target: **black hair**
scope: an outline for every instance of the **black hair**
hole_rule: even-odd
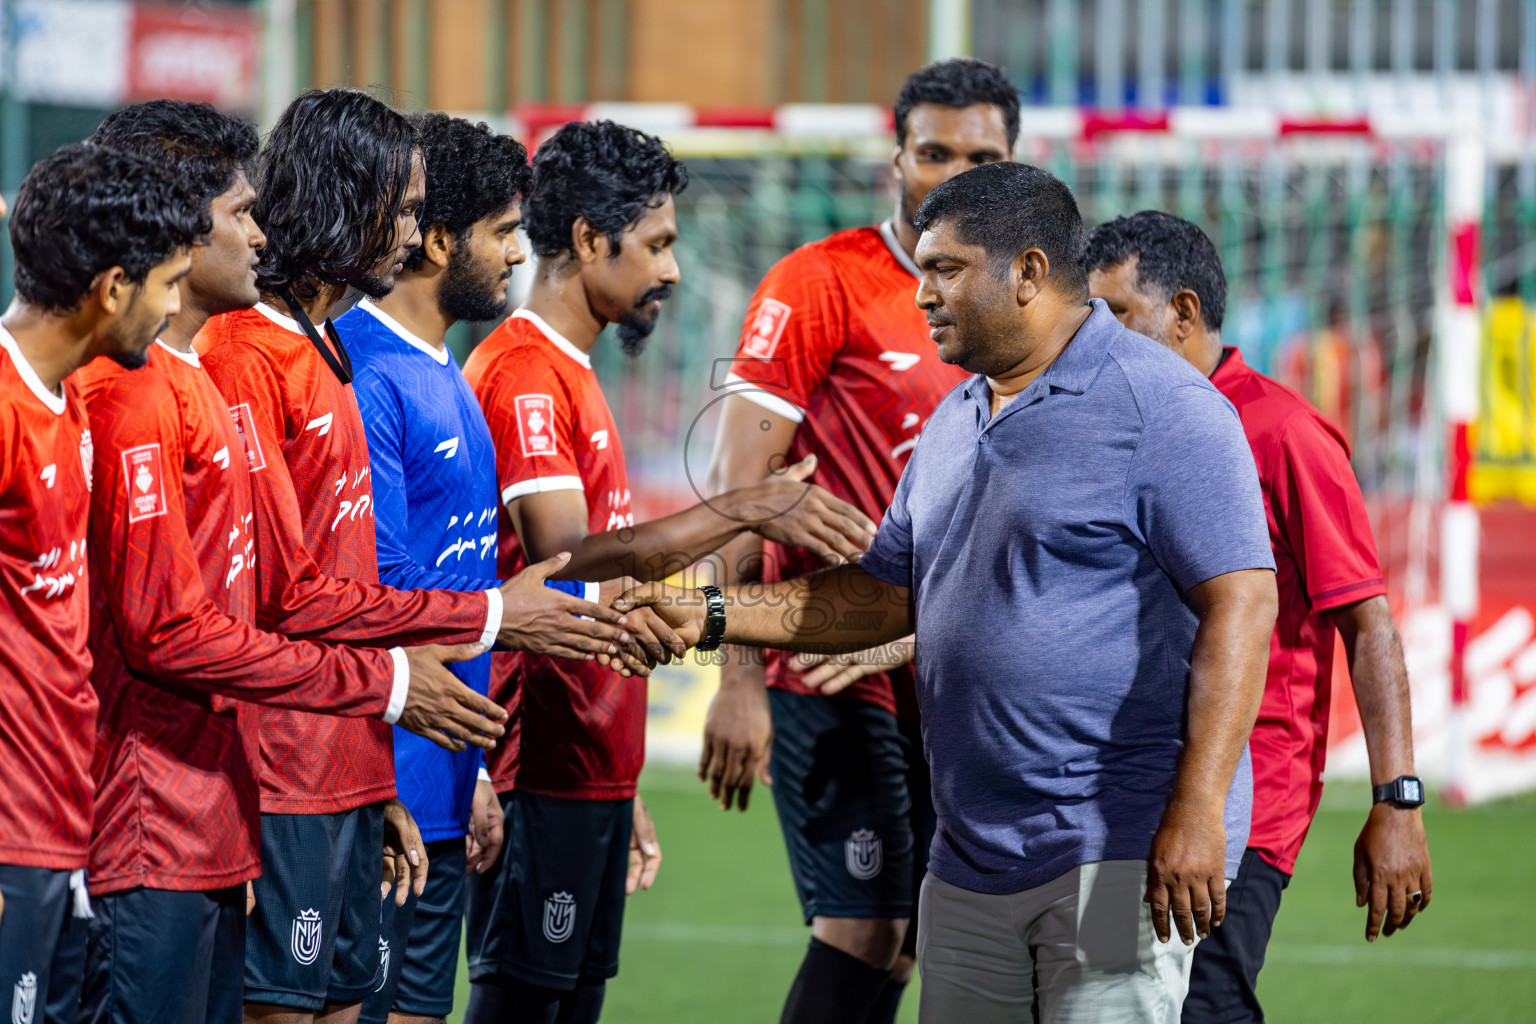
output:
[[[1087,297],[1087,278],[1083,263],[1084,227],[1076,202],[1069,188],[1050,172],[1025,163],[999,162],[972,168],[935,187],[919,206],[913,222],[920,232],[940,222],[952,224],[962,242],[982,246],[994,261],[1005,267],[1029,248],[1040,248],[1049,262],[1049,275],[1068,295]]]
[[[1224,319],[1227,285],[1219,254],[1209,237],[1195,223],[1162,211],[1146,210],[1120,217],[1095,227],[1089,235],[1085,260],[1089,272],[1114,268],[1133,256],[1137,258],[1137,287],[1166,303],[1180,289],[1192,290],[1200,299],[1202,320],[1208,330],[1219,333]]]
[[[907,135],[907,118],[914,106],[923,103],[933,103],[956,108],[985,104],[996,106],[1002,111],[1010,151],[1014,149],[1020,128],[1020,103],[1018,91],[1001,69],[991,63],[971,58],[957,58],[928,64],[908,77],[897,96],[894,112],[897,146],[904,146]]]
[[[426,201],[418,220],[424,235],[427,228],[440,223],[455,239],[462,240],[477,221],[502,210],[529,192],[533,179],[526,148],[513,137],[495,134],[484,122],[477,124],[436,111],[412,117],[412,124],[418,134],[427,180]],[[418,248],[405,259],[406,270],[418,267],[425,255]]]
[[[259,147],[257,131],[248,123],[207,103],[157,99],[124,108],[108,115],[88,141],[128,152],[169,165],[182,177],[193,196],[206,207],[233,185],[237,175],[242,172],[254,179],[254,163]]]
[[[659,137],[605,120],[567,123],[539,147],[532,161],[533,187],[524,205],[524,225],[535,253],[544,258],[570,250],[573,224],[580,216],[609,237],[612,255],[618,255],[623,233],[649,210],[660,207],[668,197],[682,192],[689,180],[685,166],[673,157]]]
[[[136,155],[86,143],[74,143],[35,163],[23,181],[10,214],[9,231],[15,255],[15,288],[23,301],[56,312],[74,312],[98,275],[114,267],[121,267],[130,282],[141,285],[154,268],[208,232],[212,225],[205,205],[198,203],[172,168]]]
[[[289,105],[272,129],[258,159],[254,217],[268,239],[258,267],[258,285],[264,292],[290,288],[301,298],[311,297],[316,286],[305,277],[329,284],[355,284],[392,251],[395,226],[408,189],[417,136],[406,117],[364,92],[340,88],[305,92]]]

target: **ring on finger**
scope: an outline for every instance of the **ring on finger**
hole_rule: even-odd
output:
[[[1409,900],[1412,904],[1417,905],[1422,902],[1423,896],[1423,891],[1416,891],[1409,894]]]

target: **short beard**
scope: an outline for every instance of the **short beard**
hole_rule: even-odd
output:
[[[376,300],[386,297],[394,288],[395,280],[368,272],[357,275],[356,279],[348,283],[369,298]]]
[[[439,309],[447,317],[455,321],[484,322],[500,319],[506,312],[508,279],[500,275],[488,282],[470,259],[468,247],[461,245],[454,248],[450,255],[438,296]]]
[[[622,352],[629,358],[639,357],[646,346],[648,338],[655,329],[659,316],[652,318],[639,311],[650,302],[657,300],[666,300],[671,294],[670,285],[662,285],[645,293],[635,305],[634,309],[622,316],[617,323],[617,332]]]
[[[904,183],[900,188],[899,201],[899,215],[901,219],[914,233],[918,233],[915,223],[915,215],[919,204],[912,201],[911,192]]]
[[[124,369],[131,370],[140,369],[147,365],[148,357],[146,348],[135,351],[125,351],[109,353],[108,357]]]

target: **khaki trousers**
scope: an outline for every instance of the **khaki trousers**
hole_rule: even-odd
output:
[[[924,1024],[1028,1024],[1178,1024],[1188,986],[1194,946],[1185,946],[1174,931],[1168,943],[1157,942],[1145,902],[1145,861],[1104,861],[1083,865],[1041,886],[1004,896],[972,893],[927,874],[921,888],[917,953],[921,977],[920,1021]]]

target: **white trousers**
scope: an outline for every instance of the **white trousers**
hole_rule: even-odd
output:
[[[1083,865],[1041,886],[1004,896],[973,893],[927,874],[921,888],[917,953],[921,977],[920,1021],[924,1024],[1178,1024],[1188,986],[1194,946],[1185,946],[1175,931],[1167,944],[1157,941],[1145,902],[1145,861],[1104,861]]]

